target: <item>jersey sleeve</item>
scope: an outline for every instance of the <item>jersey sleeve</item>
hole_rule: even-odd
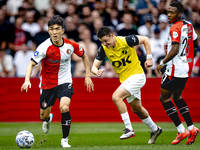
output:
[[[74,53],[80,57],[82,57],[84,54],[84,48],[80,45],[77,43],[72,41],[72,44],[74,48]]]
[[[137,36],[135,35],[130,35],[125,37],[127,44],[131,47],[132,47],[139,44],[139,40]]]
[[[179,45],[181,37],[181,33],[180,29],[176,27],[173,27],[171,28],[169,34],[170,32],[171,40],[172,44],[178,43]]]
[[[38,46],[33,55],[31,58],[31,60],[32,60],[37,64],[44,58],[46,57],[46,50],[43,46],[45,45],[43,44],[42,44]]]
[[[101,45],[98,50],[96,58],[98,60],[104,60],[106,56],[105,52],[102,45]]]

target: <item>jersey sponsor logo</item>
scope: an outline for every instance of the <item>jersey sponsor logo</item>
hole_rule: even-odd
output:
[[[71,52],[71,50],[69,49],[65,52],[68,54],[72,53]]]
[[[39,52],[37,51],[35,51],[34,54],[35,57],[39,55]]]
[[[177,38],[178,37],[178,33],[174,31],[173,34],[173,38]]]
[[[54,63],[59,63],[59,62],[63,63],[67,62],[67,59],[58,60],[48,59],[49,62]]]
[[[128,58],[122,58],[122,59],[117,61],[113,61],[112,64],[113,66],[118,68],[122,66],[126,66],[127,63],[131,63],[131,61],[129,59],[130,55],[128,56],[126,57]]]

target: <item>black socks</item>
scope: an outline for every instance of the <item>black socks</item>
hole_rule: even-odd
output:
[[[65,112],[67,113],[61,113],[62,117],[61,123],[63,135],[63,138],[65,138],[69,136],[70,129],[71,123],[71,117],[70,112]]]

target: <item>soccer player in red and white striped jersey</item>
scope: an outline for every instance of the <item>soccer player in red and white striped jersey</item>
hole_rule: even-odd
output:
[[[174,123],[178,131],[176,139],[172,141],[172,144],[177,144],[181,142],[184,138],[188,137],[186,144],[190,144],[194,143],[199,132],[199,129],[194,126],[189,111],[188,107],[185,101],[181,96],[183,91],[185,87],[186,82],[191,75],[194,59],[194,48],[198,46],[197,35],[194,30],[192,24],[187,21],[180,19],[184,9],[182,4],[179,2],[172,2],[168,8],[168,20],[171,25],[169,33],[167,53],[166,57],[163,59],[157,67],[157,71],[160,72],[161,68],[166,64],[166,70],[162,77],[161,88],[161,93],[160,100],[167,114],[171,119]],[[175,104],[177,107],[179,112],[182,116],[187,124],[188,130],[185,129],[179,118]],[[171,100],[171,96],[174,102],[173,104]]]
[[[80,57],[82,57],[83,62],[85,67],[86,74],[85,79],[85,85],[89,92],[94,89],[93,83],[90,77],[90,73],[89,60],[84,50],[85,49],[75,42],[69,40],[62,37],[62,35],[64,32],[63,24],[63,20],[60,16],[56,15],[49,20],[48,25],[48,30],[50,37],[38,46],[34,54],[31,59],[26,71],[25,81],[20,90],[27,92],[29,87],[31,89],[30,76],[35,65],[41,62],[42,68],[40,76],[40,81],[41,79],[40,86],[41,90],[40,103],[40,118],[43,122],[42,128],[44,133],[48,133],[53,116],[53,115],[50,111],[56,100],[58,98],[60,102],[60,109],[62,117],[61,121],[62,131],[63,135],[61,141],[61,147],[72,147],[68,143],[68,139],[71,123],[71,116],[69,111],[69,107],[73,93],[73,88],[71,70],[71,56],[73,52]]]

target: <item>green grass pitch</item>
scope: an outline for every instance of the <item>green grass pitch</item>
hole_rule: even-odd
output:
[[[155,144],[149,145],[147,143],[150,137],[150,130],[145,124],[141,123],[134,123],[133,121],[132,125],[136,133],[135,137],[125,140],[120,140],[119,137],[123,134],[124,124],[122,123],[72,123],[71,128],[69,139],[69,143],[72,147],[69,149],[74,150],[200,150],[200,135],[197,137],[196,142],[191,145],[187,145],[185,144],[187,140],[185,139],[177,145],[171,145],[172,140],[174,140],[176,136],[177,131],[173,123],[155,123],[163,128],[163,133],[159,136]],[[20,149],[15,142],[15,138],[18,132],[23,130],[27,130],[33,133],[35,140],[35,144],[29,149],[34,150],[56,150],[63,149],[60,142],[62,135],[61,127],[60,123],[52,122],[50,130],[48,134],[44,134],[42,130],[42,123],[28,122],[30,123],[0,123],[0,150],[11,150]],[[200,128],[200,123],[195,123],[196,127]],[[186,126],[185,122],[183,126]]]

